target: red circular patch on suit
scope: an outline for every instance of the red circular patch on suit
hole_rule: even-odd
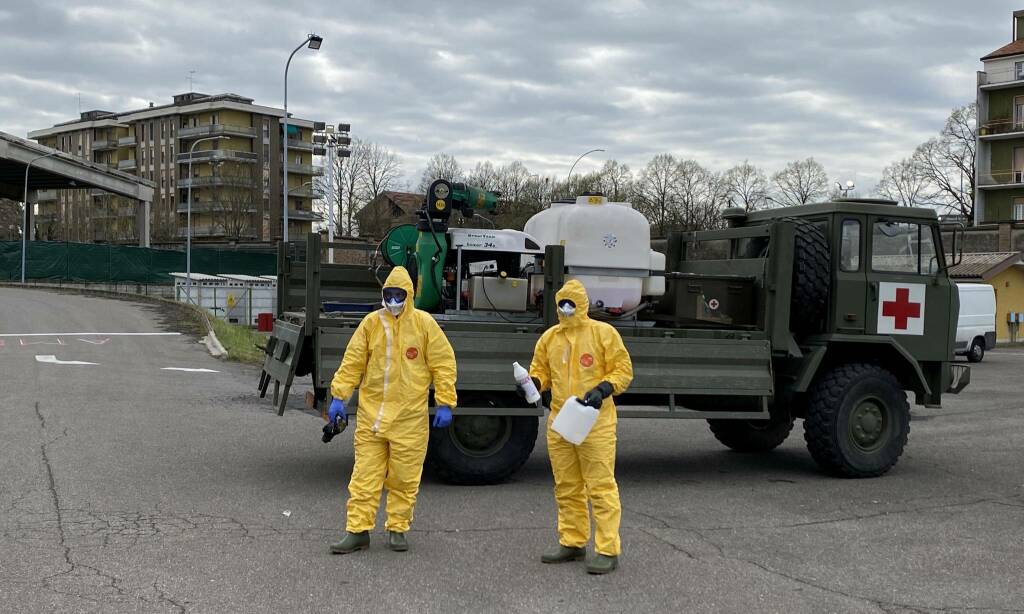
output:
[[[418,356],[418,349],[414,347],[409,347],[405,353],[407,358],[411,360],[415,360]]]
[[[584,353],[580,358],[580,363],[583,367],[588,368],[594,365],[594,357],[588,353]]]

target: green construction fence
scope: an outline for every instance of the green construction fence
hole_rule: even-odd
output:
[[[185,272],[186,258],[184,251],[85,243],[29,241],[26,256],[26,280],[111,283],[124,282],[155,284],[169,284],[173,282],[170,272]],[[224,249],[192,248],[192,272],[212,274],[276,275],[276,254]],[[21,277],[21,241],[0,241],[0,280],[19,281]]]

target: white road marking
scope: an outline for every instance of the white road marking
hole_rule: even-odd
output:
[[[80,341],[95,345],[102,345],[109,341],[109,338],[105,338],[103,339],[92,340],[88,339],[77,339]]]
[[[70,337],[85,336],[102,336],[106,337],[115,336],[180,336],[182,333],[174,332],[115,332],[111,333],[93,332],[69,332],[64,333],[0,333],[0,337],[43,337],[54,336],[61,337],[66,336]]]
[[[36,355],[35,358],[37,362],[43,363],[63,365],[98,365],[99,363],[80,361],[65,361],[57,359],[55,355]]]
[[[160,370],[176,371],[185,372],[210,373],[219,373],[219,371],[203,368],[190,368],[170,367],[165,367]]]

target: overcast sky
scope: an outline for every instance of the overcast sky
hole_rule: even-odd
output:
[[[188,72],[194,70],[195,90],[207,93],[236,92],[262,104],[281,106],[283,68],[289,52],[312,30],[326,39],[320,51],[301,50],[292,63],[289,82],[290,111],[308,119],[351,122],[354,135],[385,144],[401,156],[404,174],[415,183],[427,158],[440,150],[454,154],[467,170],[476,162],[523,160],[532,171],[562,176],[579,153],[598,146],[608,151],[582,161],[577,170],[589,171],[611,156],[638,170],[654,153],[671,152],[719,170],[746,159],[773,172],[788,160],[813,156],[824,163],[831,177],[873,186],[884,164],[905,156],[939,129],[952,107],[973,101],[978,58],[1010,41],[1012,4],[987,0],[924,0],[650,1],[646,0],[564,1],[259,1],[188,2],[167,0],[83,2],[0,0],[0,129],[18,135],[76,117],[80,109],[125,110],[169,102],[172,95],[189,89]]]

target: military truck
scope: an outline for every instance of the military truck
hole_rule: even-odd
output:
[[[626,203],[611,203],[596,193],[554,204],[530,221],[523,232],[451,227],[451,212],[472,216],[479,204],[489,208],[495,199],[442,180],[429,187],[418,227],[398,227],[380,244],[384,262],[370,267],[322,263],[325,248],[344,249],[310,234],[303,259],[282,246],[279,252],[278,312],[259,386],[261,397],[274,382],[274,399],[282,413],[295,376],[312,375],[310,402],[321,414],[329,401],[329,385],[351,335],[365,313],[380,306],[380,284],[391,264],[407,264],[417,282],[417,306],[432,312],[453,345],[457,358],[459,403],[451,427],[432,430],[427,462],[442,479],[459,484],[495,483],[513,475],[531,455],[545,409],[530,406],[517,395],[511,373],[513,360],[527,365],[539,334],[556,323],[554,294],[569,277],[582,280],[591,296],[590,315],[616,325],[632,355],[635,377],[631,388],[616,400],[619,418],[706,419],[712,434],[725,446],[744,453],[767,453],[787,439],[797,418],[802,419],[807,449],[822,469],[838,477],[878,477],[895,465],[906,445],[910,428],[910,404],[938,407],[944,393],[959,393],[970,382],[969,368],[952,362],[959,297],[947,274],[963,236],[954,230],[949,249],[943,249],[939,222],[933,210],[901,207],[890,201],[851,199],[760,211],[726,210],[722,229],[670,234],[661,252],[650,250],[649,224]]]

